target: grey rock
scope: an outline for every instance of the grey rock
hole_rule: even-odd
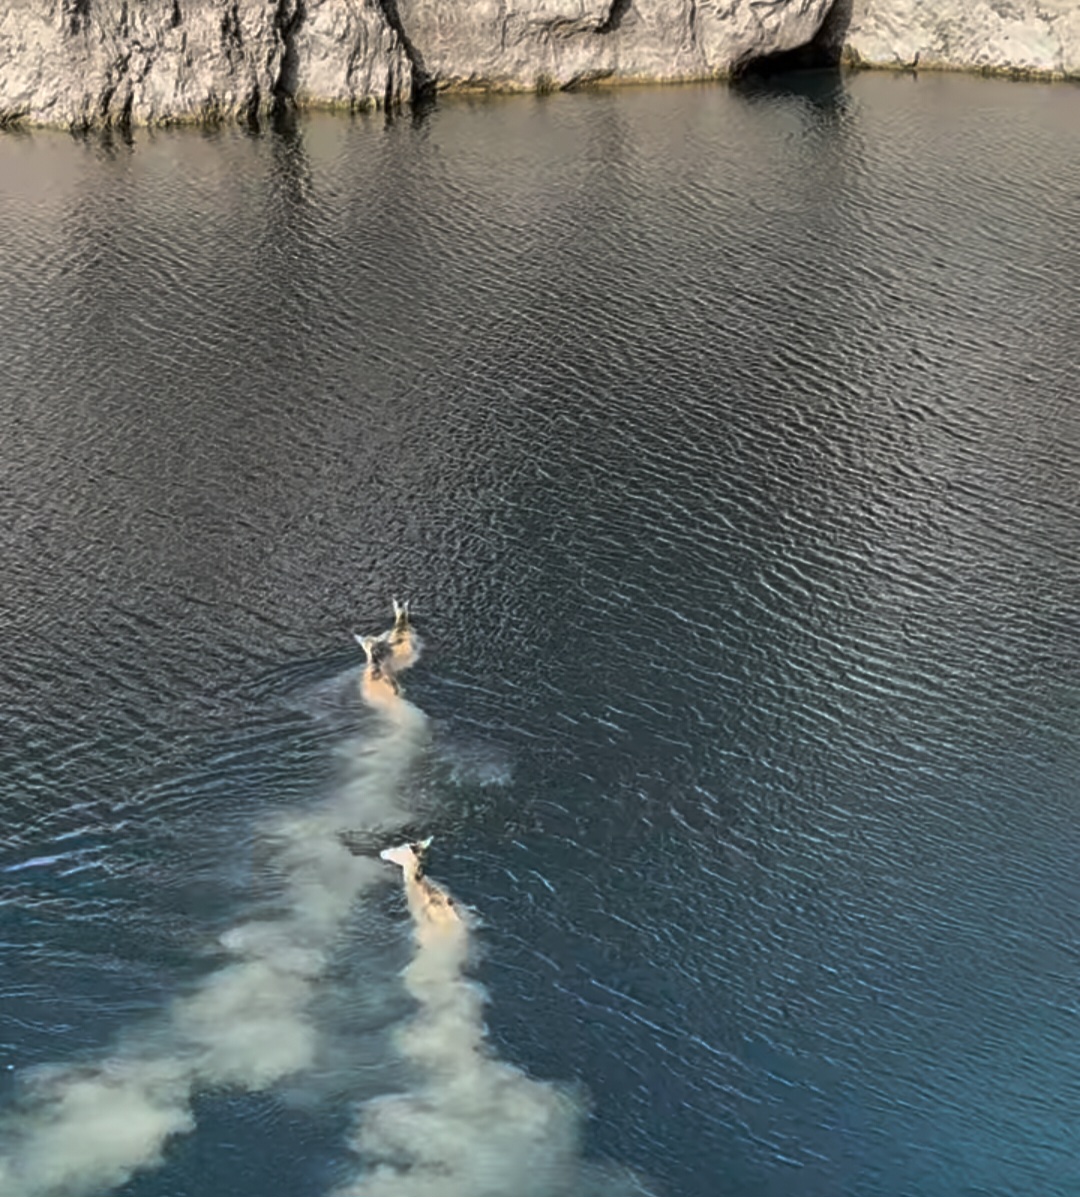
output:
[[[1080,0],[0,0],[0,124],[16,120],[72,127],[221,119],[256,119],[283,105],[391,106],[413,98],[418,90],[541,90],[607,82],[676,81],[729,76],[756,59],[809,45],[851,62],[887,66],[940,66],[1080,77]]]
[[[7,0],[0,22],[0,118],[24,117],[34,122],[81,127],[130,121],[138,123],[253,115],[270,107],[284,52],[278,4],[264,0],[238,0],[228,5],[171,0]]]
[[[729,74],[753,58],[798,46],[813,36],[833,0],[6,0],[0,18],[0,122],[18,120],[74,127],[227,118],[258,118],[281,104],[383,106],[411,99],[415,89],[541,90],[604,81],[703,79]]]
[[[354,108],[393,106],[411,99],[413,75],[411,63],[402,40],[388,22],[382,5],[375,0],[307,0],[295,28],[290,31],[282,89],[298,106],[345,105]]]
[[[411,67],[397,34],[391,29],[377,0],[148,0],[5,0],[0,15],[0,122],[18,120],[79,128],[124,123],[153,124],[177,121],[258,118],[287,100],[366,106],[409,99],[412,79]]]
[[[436,88],[514,91],[574,86],[603,81],[673,81],[727,76],[754,58],[794,48],[813,38],[833,0],[517,0],[396,0],[402,24],[418,55],[417,65]]]
[[[1080,77],[1080,0],[844,0],[851,8],[845,36],[844,58],[851,63],[900,68],[960,69],[1038,75],[1056,78]]]

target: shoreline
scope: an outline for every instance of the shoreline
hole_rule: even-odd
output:
[[[736,81],[746,76],[777,76],[801,69],[944,71],[1040,82],[1080,81],[1080,11],[1068,0],[1018,0],[1004,16],[986,0],[948,0],[930,15],[909,0],[775,0],[767,6],[736,0],[723,10],[671,0],[505,0],[498,13],[474,0],[456,0],[452,20],[446,17],[447,0],[370,0],[357,8],[336,0],[173,0],[171,6],[132,0],[113,10],[106,0],[84,0],[58,8],[48,0],[10,0],[0,19],[0,129],[40,127],[76,131],[232,124],[258,125],[292,111],[415,111],[441,96],[551,93],[630,86]]]
[[[609,77],[552,88],[492,84],[452,85],[438,88],[419,97],[386,104],[369,98],[363,101],[302,97],[253,113],[208,108],[199,112],[168,115],[145,121],[121,117],[82,122],[34,120],[20,114],[11,115],[0,112],[0,134],[25,135],[35,131],[67,133],[75,136],[99,133],[129,134],[179,129],[206,130],[247,127],[255,134],[280,123],[310,115],[367,116],[420,116],[443,100],[454,102],[531,97],[542,100],[558,94],[710,85],[736,87],[750,80],[766,81],[814,76],[831,76],[838,80],[861,74],[959,76],[1020,83],[1080,86],[1080,78],[1072,75],[1014,67],[961,67],[939,62],[870,62],[846,55],[839,65],[805,67],[767,71],[763,70],[672,79]]]

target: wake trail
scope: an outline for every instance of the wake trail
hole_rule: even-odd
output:
[[[80,1197],[116,1187],[141,1170],[160,1164],[169,1139],[194,1130],[191,1097],[199,1089],[229,1086],[257,1092],[314,1065],[320,1039],[310,1011],[343,926],[361,895],[386,879],[385,865],[350,852],[340,834],[352,828],[393,830],[411,817],[401,798],[402,783],[427,738],[427,719],[416,707],[399,697],[379,708],[379,732],[356,761],[355,776],[334,797],[307,813],[277,818],[266,830],[274,870],[283,878],[282,915],[239,922],[220,938],[230,960],[205,978],[192,993],[171,1002],[162,1021],[126,1034],[109,1057],[81,1065],[37,1067],[20,1078],[17,1101],[0,1122],[0,1197]]]
[[[281,915],[240,921],[220,938],[230,960],[169,1006],[160,1021],[123,1036],[111,1056],[82,1065],[38,1067],[21,1077],[19,1097],[0,1122],[0,1197],[97,1197],[159,1162],[171,1138],[193,1131],[192,1097],[200,1089],[228,1087],[257,1092],[317,1065],[320,1038],[312,1012],[344,927],[361,896],[388,877],[384,863],[352,853],[341,837],[346,831],[396,831],[416,817],[404,799],[407,776],[428,738],[425,714],[402,697],[397,675],[414,663],[420,648],[404,604],[395,603],[395,625],[380,637],[359,638],[367,658],[359,691],[378,717],[379,730],[355,761],[355,775],[333,797],[308,812],[278,818],[264,830],[273,866],[282,879]],[[495,1056],[485,1038],[483,990],[466,976],[471,946],[470,921],[445,891],[422,875],[419,843],[385,851],[383,858],[401,865],[413,921],[415,951],[402,979],[417,1008],[396,1036],[411,1079],[408,1091],[370,1101],[360,1109],[352,1146],[360,1161],[355,1175],[334,1197],[623,1197],[650,1192],[632,1172],[586,1160],[582,1146],[585,1110],[568,1087],[535,1079]]]
[[[582,1136],[586,1111],[578,1098],[565,1086],[532,1079],[519,1069],[495,1057],[486,1041],[483,989],[465,976],[471,948],[468,915],[446,915],[447,893],[420,876],[407,847],[382,854],[402,866],[409,905],[414,921],[415,955],[403,974],[405,987],[417,1004],[416,1014],[398,1034],[398,1046],[414,1077],[409,1091],[373,1100],[361,1109],[352,1146],[362,1162],[356,1177],[336,1192],[335,1197],[622,1197],[649,1193],[640,1179],[627,1170],[588,1161],[583,1155]]]

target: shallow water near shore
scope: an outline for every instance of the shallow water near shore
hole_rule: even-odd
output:
[[[135,1197],[304,1197],[375,1190],[375,1171],[424,1193],[409,1126],[443,1165],[478,1160],[491,1196],[651,1192],[667,1197],[885,1197],[1076,1193],[1078,1047],[1080,418],[1076,400],[1080,242],[1080,90],[973,78],[805,75],[729,88],[693,86],[444,104],[420,117],[312,117],[280,131],[142,132],[131,142],[50,134],[0,136],[0,505],[3,549],[0,777],[0,1153],[40,1185],[81,1114],[115,1110],[132,1134],[100,1189]],[[491,1068],[425,1070],[411,1045],[430,1023],[408,980],[418,958],[394,872],[369,858],[389,834],[434,834],[430,873],[476,911],[467,961],[436,994],[462,1042],[486,1029]],[[407,680],[404,724],[362,709],[355,632],[386,628],[392,595],[410,597],[426,650]],[[55,1140],[58,1093],[76,1113]]]

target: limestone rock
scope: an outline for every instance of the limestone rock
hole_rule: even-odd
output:
[[[847,61],[878,66],[969,69],[1033,74],[1054,77],[1080,77],[1080,0],[843,0],[849,7],[844,56]]]
[[[481,0],[397,0],[396,6],[405,33],[416,52],[415,62],[425,79],[438,89],[526,90],[573,86],[598,81],[673,81],[725,76],[754,58],[795,48],[813,38],[833,0]]]
[[[9,0],[0,20],[0,117],[24,116],[34,122],[82,127],[132,121],[144,124],[162,120],[255,114],[271,102],[284,48],[278,29],[278,5],[272,0],[236,0],[230,5],[171,0]]]
[[[6,0],[0,19],[0,123],[16,119],[75,127],[211,118],[255,118],[281,103],[383,105],[409,99],[414,88],[513,90],[572,86],[603,80],[682,80],[726,75],[753,58],[796,47],[814,36],[833,0]]]
[[[412,75],[405,52],[375,0],[169,0],[5,0],[0,13],[0,123],[18,119],[77,128],[124,123],[152,124],[172,121],[259,117],[292,96],[329,103],[379,104],[408,98]]]
[[[301,15],[289,37],[282,90],[300,106],[325,105],[347,105],[355,108],[391,106],[411,99],[413,70],[405,47],[376,0],[306,0]]]
[[[411,98],[416,89],[544,90],[607,81],[674,81],[727,76],[757,59],[810,46],[814,53],[874,65],[985,69],[1080,77],[1080,0],[0,0],[0,124],[17,119],[72,127],[217,118],[254,119],[283,104],[391,105]]]

